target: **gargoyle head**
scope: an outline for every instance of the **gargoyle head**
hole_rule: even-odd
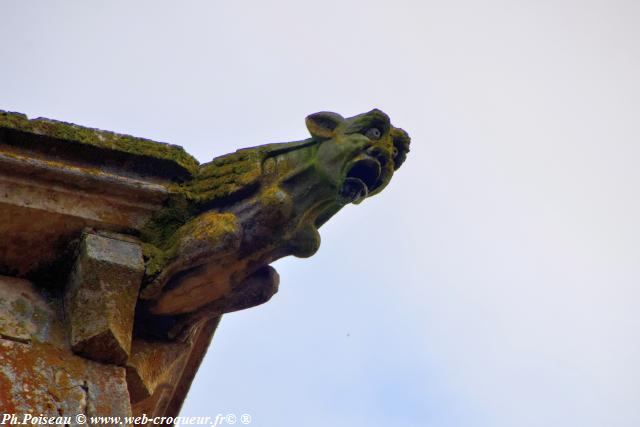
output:
[[[306,119],[306,125],[313,138],[320,142],[316,159],[316,163],[320,170],[333,180],[338,189],[340,204],[359,203],[367,197],[378,193],[389,183],[393,174],[403,163],[409,150],[410,138],[404,130],[392,126],[389,117],[380,110],[375,110],[346,119],[338,114],[330,112],[321,112],[309,115]]]

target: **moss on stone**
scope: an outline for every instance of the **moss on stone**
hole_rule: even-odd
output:
[[[226,199],[258,182],[261,175],[261,162],[264,156],[264,151],[261,146],[256,148],[241,150],[215,159],[201,166],[195,179],[183,188],[188,197],[196,202],[219,201]]]
[[[149,278],[154,278],[159,275],[167,263],[168,252],[160,249],[152,244],[145,243],[141,245],[145,262],[145,275]]]
[[[102,148],[140,156],[145,156],[172,161],[193,175],[197,171],[199,164],[197,160],[187,153],[182,147],[117,133],[79,126],[74,124],[42,118],[30,120],[24,114],[8,112],[0,110],[0,128],[4,128],[51,137],[56,139],[76,142]]]
[[[194,209],[183,194],[179,193],[174,193],[167,200],[164,207],[155,214],[151,220],[146,223],[144,227],[140,230],[140,237],[143,242],[149,243],[161,248],[166,248],[171,246],[171,241],[174,237],[176,231],[188,220],[194,216]]]
[[[146,277],[151,278],[157,276],[166,265],[168,259],[174,251],[177,244],[177,230],[194,216],[194,209],[183,193],[176,189],[175,191],[168,199],[165,203],[164,208],[157,212],[140,230],[140,239],[144,242],[142,247],[145,263]]]

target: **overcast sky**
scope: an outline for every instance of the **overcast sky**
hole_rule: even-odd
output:
[[[4,1],[0,3],[0,109],[53,118],[182,145],[202,162],[242,147],[307,138],[304,116],[325,109],[349,116],[378,107],[413,136],[410,156],[384,192],[359,206],[348,206],[323,227],[321,250],[312,259],[285,259],[275,264],[281,275],[280,292],[266,305],[225,316],[183,408],[182,415],[251,414],[255,427],[388,427],[640,426],[640,225],[640,114],[640,3],[633,1],[297,1]]]

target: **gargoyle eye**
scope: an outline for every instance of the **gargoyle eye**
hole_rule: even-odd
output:
[[[381,136],[381,131],[377,128],[374,127],[369,129],[365,132],[365,136],[370,139],[372,140],[376,140],[380,138]]]

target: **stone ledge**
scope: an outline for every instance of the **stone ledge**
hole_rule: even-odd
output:
[[[111,157],[120,168],[127,167],[153,175],[157,174],[169,179],[189,179],[199,166],[199,162],[179,146],[97,129],[79,126],[74,124],[42,118],[28,120],[27,115],[0,110],[0,142],[12,146],[19,147],[54,155],[73,152],[74,156],[89,160],[105,162]],[[118,161],[126,158],[126,161]]]

